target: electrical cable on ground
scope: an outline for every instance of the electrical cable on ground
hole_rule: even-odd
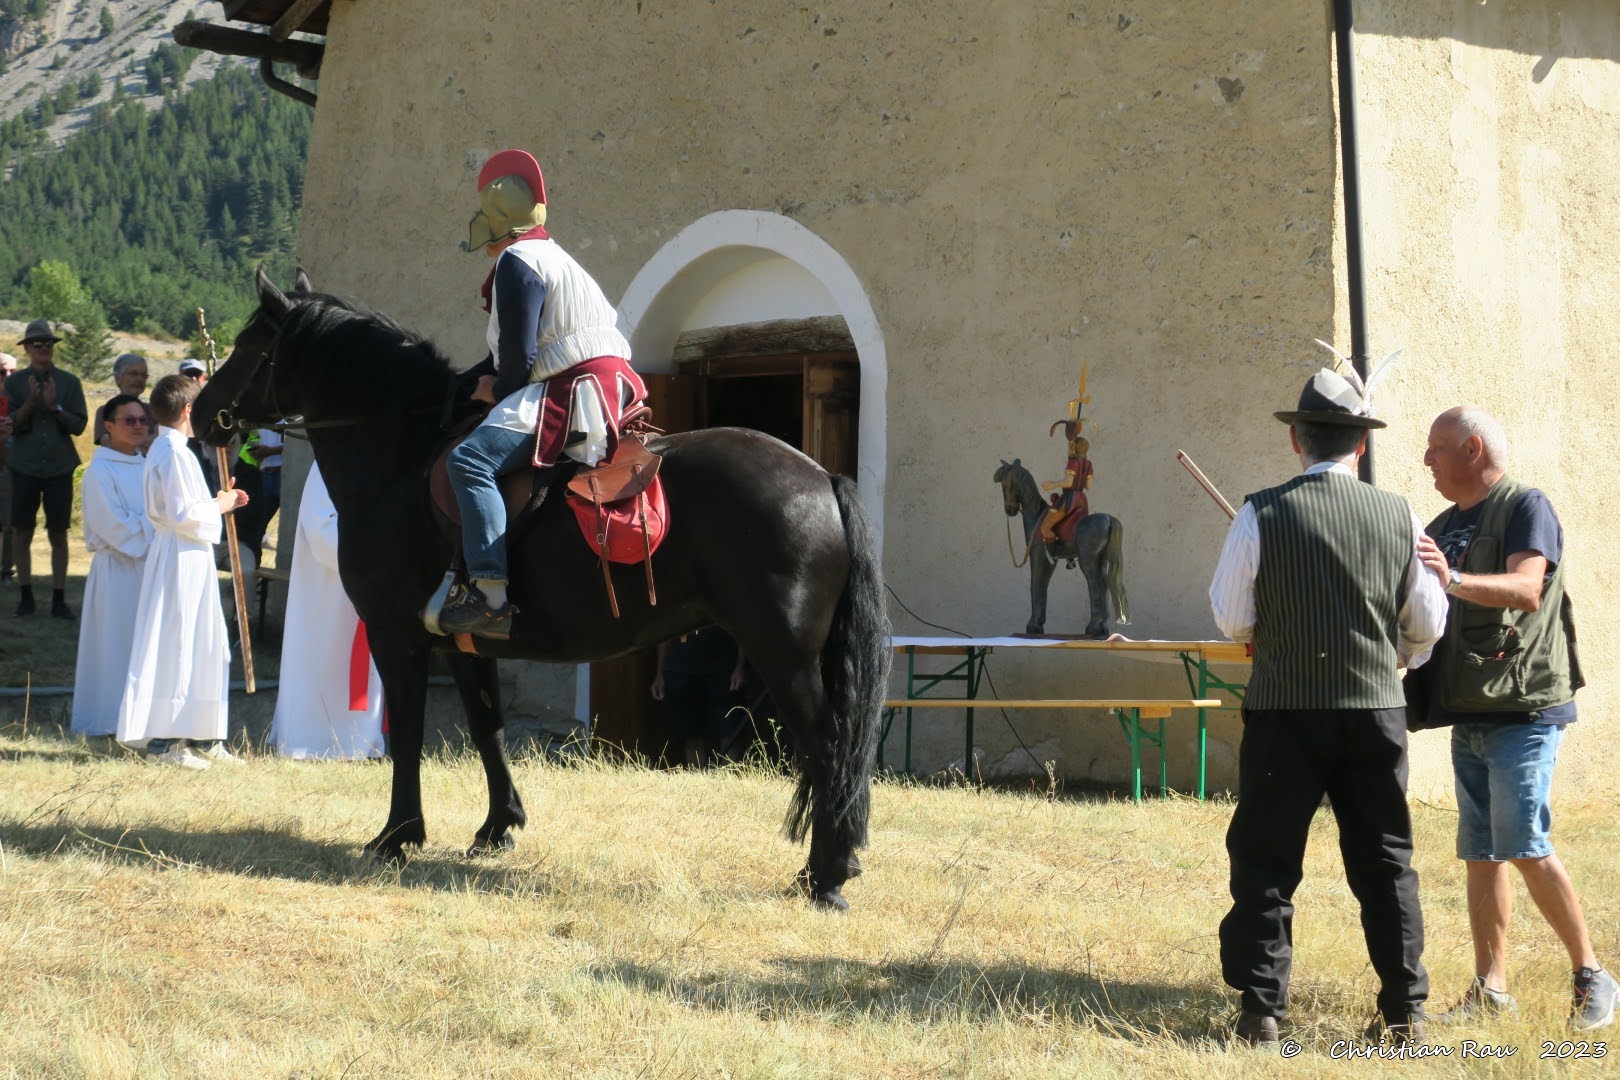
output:
[[[925,620],[911,609],[891,586],[885,581],[885,588],[904,611],[918,622],[928,627],[966,638],[972,636],[961,631]],[[1045,771],[1046,763],[1040,760],[1026,744],[1010,719],[1005,709],[998,705],[998,711],[1017,743],[1037,766]],[[990,686],[994,699],[999,699],[999,694],[989,670],[987,660],[982,662],[982,669]],[[964,761],[964,775],[972,762]]]

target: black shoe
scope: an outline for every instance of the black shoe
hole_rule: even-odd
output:
[[[447,602],[439,615],[439,626],[446,635],[467,633],[486,638],[505,639],[510,637],[515,607],[509,601],[497,609],[491,608],[481,591],[475,586],[469,586]]]
[[[1234,1035],[1237,1040],[1256,1047],[1275,1046],[1279,1040],[1278,1022],[1276,1017],[1262,1015],[1245,1010],[1241,1014],[1234,1028]]]
[[[1415,1046],[1424,1044],[1426,1033],[1425,1015],[1420,1006],[1412,1010],[1401,1020],[1393,1020],[1383,1017],[1377,1017],[1367,1029],[1364,1036],[1367,1042],[1378,1044],[1387,1043],[1394,1046]]]
[[[16,617],[28,617],[35,614],[35,604],[32,596],[25,593],[20,600],[15,610]]]
[[[50,615],[53,617],[71,620],[76,619],[76,614],[67,606],[65,602],[54,602],[51,608]]]

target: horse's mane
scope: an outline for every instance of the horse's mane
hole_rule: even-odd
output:
[[[409,400],[433,394],[442,395],[452,362],[429,339],[358,302],[325,294],[304,293],[288,295],[291,307],[281,324],[277,356],[296,357],[305,379],[318,379],[320,397],[325,400],[385,402]]]

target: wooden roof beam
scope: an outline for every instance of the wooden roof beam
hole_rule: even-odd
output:
[[[308,19],[324,0],[295,0],[277,20],[271,29],[270,37],[278,42],[285,41]]]

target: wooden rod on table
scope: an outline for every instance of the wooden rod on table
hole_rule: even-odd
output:
[[[1230,520],[1235,518],[1236,512],[1230,504],[1207,478],[1187,454],[1183,451],[1178,450],[1177,459],[1222,509]]]

